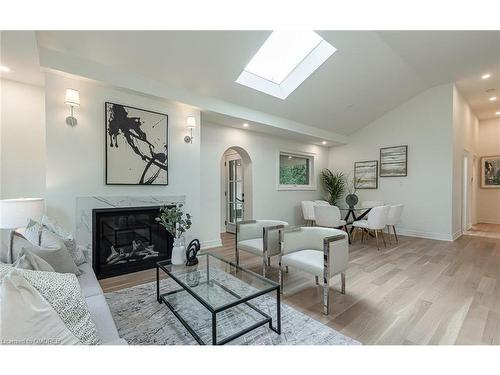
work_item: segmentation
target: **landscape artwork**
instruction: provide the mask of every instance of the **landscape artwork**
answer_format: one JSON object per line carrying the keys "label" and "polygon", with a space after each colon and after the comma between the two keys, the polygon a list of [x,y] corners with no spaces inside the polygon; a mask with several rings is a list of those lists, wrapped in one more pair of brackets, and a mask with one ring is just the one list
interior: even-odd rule
{"label": "landscape artwork", "polygon": [[388,147],[380,149],[380,177],[403,177],[407,176],[407,164],[408,146],[404,146]]}
{"label": "landscape artwork", "polygon": [[378,160],[372,161],[354,162],[354,185],[355,189],[378,189]]}
{"label": "landscape artwork", "polygon": [[486,157],[481,157],[482,171],[482,175],[481,188],[500,188],[500,155],[496,156]]}
{"label": "landscape artwork", "polygon": [[165,114],[113,103],[105,102],[106,139],[106,184],[111,185],[168,185],[168,116]]}

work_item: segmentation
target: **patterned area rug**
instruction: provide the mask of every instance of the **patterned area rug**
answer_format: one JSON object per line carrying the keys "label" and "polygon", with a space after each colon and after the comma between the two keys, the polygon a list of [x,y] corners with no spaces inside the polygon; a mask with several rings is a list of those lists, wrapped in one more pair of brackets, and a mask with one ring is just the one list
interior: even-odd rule
{"label": "patterned area rug", "polygon": [[[156,300],[156,283],[152,282],[115,292],[106,293],[105,295],[120,335],[131,345],[189,345],[198,344],[195,340],[164,303],[160,305]],[[283,303],[281,307],[282,323],[282,331],[281,336],[270,330],[267,324],[256,329],[232,341],[227,344],[253,345],[359,345],[360,343],[336,331]],[[169,300],[184,319],[189,322],[199,336],[206,342],[211,343],[211,314],[197,301],[192,297],[181,292]],[[227,310],[217,315],[218,341],[255,322],[261,316],[249,307],[245,305]],[[273,325],[275,325],[276,307],[276,300],[273,295],[262,296],[252,302],[256,307],[273,317]],[[171,280],[162,280],[161,289],[162,293],[176,287]]]}

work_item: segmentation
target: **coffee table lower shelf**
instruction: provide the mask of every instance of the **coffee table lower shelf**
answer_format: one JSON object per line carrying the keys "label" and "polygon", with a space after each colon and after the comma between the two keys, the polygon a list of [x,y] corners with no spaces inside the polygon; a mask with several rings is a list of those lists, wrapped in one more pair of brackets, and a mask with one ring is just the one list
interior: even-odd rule
{"label": "coffee table lower shelf", "polygon": [[[223,345],[260,327],[268,324],[270,329],[278,334],[281,334],[281,314],[280,291],[279,284],[277,284],[270,289],[260,291],[248,296],[240,297],[237,293],[218,281],[213,279],[198,282],[197,286],[206,285],[211,288],[220,288],[221,292],[227,293],[237,298],[232,302],[217,308],[212,307],[195,293],[188,286],[178,282],[177,278],[172,275],[167,269],[158,263],[157,270],[157,299],[160,304],[165,304],[179,321],[200,345],[212,344],[213,345]],[[176,307],[176,302],[185,301],[185,298],[193,298],[199,302],[211,315],[211,340],[207,333],[208,339],[202,339],[191,324],[185,319]],[[243,328],[222,338],[218,338],[218,316],[226,314],[232,315],[244,315],[247,321]],[[273,324],[273,318],[253,304],[251,300],[276,291],[276,328]],[[159,275],[160,268],[182,287],[160,295]],[[224,318],[219,323],[223,323]]]}

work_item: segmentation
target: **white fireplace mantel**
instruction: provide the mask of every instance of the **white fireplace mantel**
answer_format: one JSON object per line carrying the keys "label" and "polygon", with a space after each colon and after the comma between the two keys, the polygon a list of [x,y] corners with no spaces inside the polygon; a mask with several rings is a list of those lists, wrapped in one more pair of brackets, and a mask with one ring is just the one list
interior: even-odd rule
{"label": "white fireplace mantel", "polygon": [[184,195],[178,195],[176,196],[103,196],[81,197],[76,197],[76,241],[77,245],[82,247],[89,262],[91,263],[92,251],[92,209],[109,208],[144,207],[153,206],[162,206],[176,204],[185,204],[186,199]]}

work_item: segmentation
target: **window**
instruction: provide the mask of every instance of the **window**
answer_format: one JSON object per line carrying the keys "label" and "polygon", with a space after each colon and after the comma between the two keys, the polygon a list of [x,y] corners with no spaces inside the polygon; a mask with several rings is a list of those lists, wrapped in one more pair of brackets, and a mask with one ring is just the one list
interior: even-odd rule
{"label": "window", "polygon": [[304,154],[299,154],[284,152],[279,152],[278,190],[311,190],[315,189],[313,182],[313,166],[314,158],[312,155]]}
{"label": "window", "polygon": [[273,31],[242,72],[235,82],[279,98],[284,99],[289,95],[337,50],[313,31]]}

